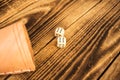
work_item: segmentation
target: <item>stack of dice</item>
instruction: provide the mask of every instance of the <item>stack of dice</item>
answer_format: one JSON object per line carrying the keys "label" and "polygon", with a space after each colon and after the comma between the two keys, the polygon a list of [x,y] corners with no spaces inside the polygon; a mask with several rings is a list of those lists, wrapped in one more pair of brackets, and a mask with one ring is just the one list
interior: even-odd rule
{"label": "stack of dice", "polygon": [[59,27],[58,28],[57,27],[55,31],[55,35],[57,38],[57,47],[62,48],[64,48],[66,45],[66,38],[64,36],[65,32],[63,28]]}

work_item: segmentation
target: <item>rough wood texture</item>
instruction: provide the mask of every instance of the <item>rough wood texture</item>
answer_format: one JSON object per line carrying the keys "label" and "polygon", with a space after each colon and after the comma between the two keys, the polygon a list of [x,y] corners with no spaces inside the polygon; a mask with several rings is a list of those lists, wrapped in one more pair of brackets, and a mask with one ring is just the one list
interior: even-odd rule
{"label": "rough wood texture", "polygon": [[108,69],[105,73],[101,78],[100,80],[119,80],[120,78],[120,54],[116,57],[118,58],[114,58],[117,60],[113,61],[113,63]]}
{"label": "rough wood texture", "polygon": [[[119,61],[117,57],[118,57],[120,50],[120,1],[118,0],[62,0],[58,1],[56,0],[56,4],[57,4],[54,8],[43,17],[38,18],[38,17],[40,13],[35,14],[30,16],[29,22],[28,22],[27,26],[32,43],[35,54],[34,55],[36,67],[37,68],[35,72],[15,75],[3,76],[0,78],[2,79],[6,78],[8,80],[59,80],[57,79],[64,80],[100,80],[98,79],[105,80],[110,80],[109,76],[114,67],[115,63],[112,64],[114,61],[118,63]],[[67,45],[65,48],[61,49],[57,48],[56,45],[56,39],[54,35],[55,28],[60,26],[64,28],[65,30],[65,35],[67,39]],[[114,71],[113,76],[111,76],[112,80],[119,80],[119,76],[120,70],[116,70],[119,72]],[[118,69],[120,65],[117,65]],[[32,22],[32,18],[34,19]]]}
{"label": "rough wood texture", "polygon": [[3,6],[1,6],[0,11],[0,15],[1,13],[0,18],[0,28],[2,28],[11,23],[12,23],[17,20],[23,18],[27,17],[28,19],[32,14],[36,14],[39,13],[38,19],[40,16],[42,19],[42,16],[49,12],[52,7],[55,6],[56,2],[59,2],[56,0],[57,1],[53,0],[11,0],[8,2],[9,1],[5,2],[4,0],[2,2],[1,0],[1,5],[3,2]]}

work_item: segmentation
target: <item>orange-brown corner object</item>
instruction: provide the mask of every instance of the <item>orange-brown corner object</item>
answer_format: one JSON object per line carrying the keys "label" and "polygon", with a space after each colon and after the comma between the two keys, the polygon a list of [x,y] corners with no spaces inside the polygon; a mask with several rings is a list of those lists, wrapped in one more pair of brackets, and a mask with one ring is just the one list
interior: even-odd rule
{"label": "orange-brown corner object", "polygon": [[23,73],[21,72],[34,71],[35,69],[35,67],[32,56],[33,54],[33,53],[30,41],[27,33],[26,28],[23,21],[21,21],[23,20],[19,21],[13,24],[2,29],[0,29],[0,75],[10,74]]}

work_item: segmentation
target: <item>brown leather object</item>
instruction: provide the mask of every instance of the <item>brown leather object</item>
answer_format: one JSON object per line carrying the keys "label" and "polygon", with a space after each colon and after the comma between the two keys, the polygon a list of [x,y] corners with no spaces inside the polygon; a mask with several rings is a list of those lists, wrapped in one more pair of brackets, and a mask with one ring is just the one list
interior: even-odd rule
{"label": "brown leather object", "polygon": [[0,29],[0,75],[9,74],[13,74],[20,73],[28,71],[33,71],[35,70],[35,66],[33,61],[32,56],[33,53],[31,45],[26,29],[24,24],[23,21],[18,21],[20,22],[17,22],[11,25],[4,28]]}

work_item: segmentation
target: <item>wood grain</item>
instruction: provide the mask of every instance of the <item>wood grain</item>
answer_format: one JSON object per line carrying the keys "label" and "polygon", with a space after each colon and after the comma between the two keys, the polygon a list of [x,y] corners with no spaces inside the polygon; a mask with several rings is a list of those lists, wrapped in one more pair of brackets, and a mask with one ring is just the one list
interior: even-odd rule
{"label": "wood grain", "polygon": [[37,18],[41,17],[50,11],[53,6],[55,6],[56,1],[54,0],[49,0],[51,1],[47,0],[46,1],[44,0],[16,0],[18,1],[14,0],[12,0],[5,5],[7,6],[3,6],[1,9],[0,7],[0,14],[3,14],[1,15],[0,16],[0,28],[2,28],[8,25],[9,24],[10,24],[16,21],[17,20],[22,19],[20,18],[25,18],[26,16],[28,19],[31,14],[41,13],[45,13],[40,16]]}
{"label": "wood grain", "polygon": [[[119,64],[120,59],[120,51],[118,52],[119,54],[117,55],[116,56],[114,59],[109,65],[106,69],[106,70],[103,74],[103,76],[99,79],[102,80],[119,80],[120,78],[120,68],[119,70],[120,66],[120,62]],[[116,22],[115,27],[113,27],[113,31],[112,29],[111,34],[112,36],[108,38],[112,38],[111,37],[115,39],[113,40],[119,39],[119,40],[118,44],[120,45],[120,18],[119,21]],[[118,48],[120,49],[120,47]],[[112,45],[112,42],[111,43]],[[107,46],[108,46],[108,45],[107,44]],[[111,56],[112,56],[112,55],[111,54]]]}
{"label": "wood grain", "polygon": [[[110,78],[117,80],[118,76],[120,72],[118,69],[119,69],[119,63],[118,65],[119,59],[115,57],[118,56],[120,51],[120,1],[118,0],[62,0],[58,1],[56,0],[56,4],[57,4],[49,13],[49,11],[42,17],[38,18],[40,14],[44,15],[43,14],[45,13],[39,13],[31,15],[30,16],[29,22],[27,23],[27,27],[33,47],[34,52],[35,52],[34,56],[36,67],[36,71],[34,72],[15,75],[5,76],[3,76],[3,80],[5,78],[8,80],[61,80],[100,80],[98,79],[105,80],[110,80]],[[56,27],[63,27],[65,30],[65,36],[67,39],[67,45],[65,48],[61,49],[57,48],[56,45],[56,39],[54,36],[54,32]],[[114,69],[114,65],[115,66],[117,67],[112,76],[110,77],[109,77]],[[117,66],[114,64],[118,64]]]}
{"label": "wood grain", "polygon": [[116,59],[115,57],[115,61],[114,61],[112,65],[111,63],[111,65],[105,73],[101,78],[100,80],[119,80],[120,78],[120,61],[119,63],[120,59],[120,53]]}

